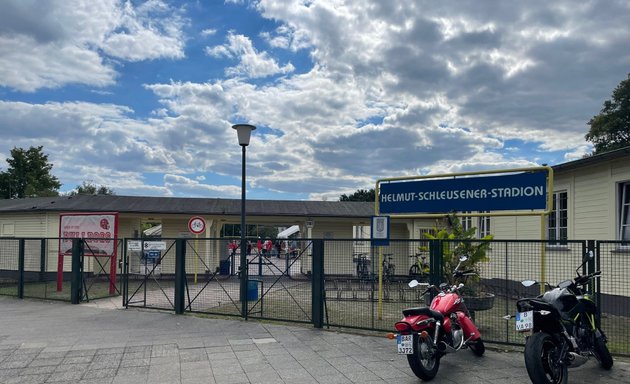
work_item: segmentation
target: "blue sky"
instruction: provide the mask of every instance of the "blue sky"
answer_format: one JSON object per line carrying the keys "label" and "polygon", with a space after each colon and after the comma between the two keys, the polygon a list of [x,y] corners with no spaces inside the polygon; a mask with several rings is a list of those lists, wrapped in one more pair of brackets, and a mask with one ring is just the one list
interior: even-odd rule
{"label": "blue sky", "polygon": [[248,198],[336,200],[342,194],[373,187],[378,178],[559,164],[581,157],[592,149],[584,139],[590,120],[630,71],[630,4],[626,1],[542,1],[520,2],[488,1],[448,1],[232,0],[228,1],[4,0],[0,6],[0,167],[13,147],[43,146],[65,193],[85,181],[111,187],[118,195],[139,195],[240,198],[240,148],[231,124],[244,122],[256,125],[248,151]]}

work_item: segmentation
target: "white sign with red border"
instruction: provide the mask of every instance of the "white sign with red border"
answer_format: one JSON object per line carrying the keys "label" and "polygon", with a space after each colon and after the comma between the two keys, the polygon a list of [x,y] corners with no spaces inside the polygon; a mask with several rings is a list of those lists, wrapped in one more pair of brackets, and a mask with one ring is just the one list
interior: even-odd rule
{"label": "white sign with red border", "polygon": [[201,217],[197,216],[193,216],[189,221],[188,224],[188,228],[190,232],[196,235],[200,234],[204,232],[206,228],[206,224],[205,220]]}

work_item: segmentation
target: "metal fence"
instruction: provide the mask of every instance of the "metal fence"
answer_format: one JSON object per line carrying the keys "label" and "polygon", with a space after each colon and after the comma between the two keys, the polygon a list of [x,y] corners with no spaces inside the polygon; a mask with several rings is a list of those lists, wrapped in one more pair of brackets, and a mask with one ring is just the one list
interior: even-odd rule
{"label": "metal fence", "polygon": [[[309,247],[310,241],[300,240],[297,248],[273,253],[261,253],[254,246],[246,256],[248,273],[247,314],[241,314],[240,291],[240,250],[230,250],[226,245],[232,240],[223,238],[186,239],[178,260],[176,239],[147,240],[143,239],[130,239],[126,242],[139,242],[141,251],[131,251],[125,246],[125,281],[123,285],[124,305],[133,307],[137,306],[176,311],[176,278],[178,269],[182,271],[183,310],[192,312],[302,322],[312,323],[311,310],[311,273]],[[157,243],[163,243],[162,250],[150,254],[143,249],[152,247]]]}
{"label": "metal fence", "polygon": [[111,275],[113,265],[115,271],[117,262],[113,257],[103,255],[95,250],[93,243],[109,241],[119,255],[123,247],[120,240],[98,239],[85,239],[80,252],[76,270],[73,270],[71,248],[73,239],[51,238],[0,238],[0,295],[6,295],[24,298],[34,298],[51,300],[72,301],[72,284],[73,272],[76,272],[77,292],[77,299],[81,301],[119,295],[120,291],[116,277]]}
{"label": "metal fence", "polygon": [[[371,247],[369,241],[353,239],[300,239],[295,250],[260,255],[254,246],[247,256],[247,311],[243,314],[240,299],[240,250],[230,250],[227,246],[229,239],[126,239],[116,244],[117,254],[122,256],[120,263],[120,281],[115,281],[112,293],[111,269],[114,258],[85,257],[87,245],[79,249],[79,275],[74,274],[73,256],[59,261],[59,239],[4,239],[0,240],[0,294],[51,299],[71,300],[73,289],[80,289],[79,301],[121,293],[124,306],[169,310],[178,313],[191,312],[308,323],[317,326],[351,328],[379,331],[391,331],[394,323],[402,318],[402,309],[427,304],[429,298],[420,296],[421,288],[409,288],[408,283],[413,278],[424,284],[436,284],[447,279],[457,257],[483,244],[486,257],[474,264],[480,276],[464,282],[470,289],[471,296],[465,299],[485,340],[489,342],[521,345],[524,340],[515,330],[514,322],[502,319],[504,315],[515,313],[517,298],[539,295],[540,287],[524,288],[519,282],[528,279],[555,284],[574,277],[584,255],[591,249],[597,257],[580,272],[602,270],[602,276],[592,288],[601,311],[602,328],[608,334],[611,353],[618,355],[630,355],[630,284],[626,281],[630,271],[630,248],[627,243],[611,241],[568,241],[560,244],[543,241],[528,241],[392,240],[387,247]],[[58,265],[63,265],[63,273],[59,273]],[[57,290],[61,275],[62,289]]]}

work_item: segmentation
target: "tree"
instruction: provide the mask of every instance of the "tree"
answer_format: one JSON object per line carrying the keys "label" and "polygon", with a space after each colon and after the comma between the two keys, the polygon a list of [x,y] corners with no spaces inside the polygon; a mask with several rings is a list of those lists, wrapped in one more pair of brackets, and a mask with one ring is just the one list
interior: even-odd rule
{"label": "tree", "polygon": [[61,185],[58,179],[50,173],[54,164],[48,163],[48,156],[42,152],[43,146],[38,147],[31,147],[27,150],[14,147],[11,151],[11,157],[6,160],[9,166],[5,172],[0,172],[0,197],[7,198],[42,197],[49,196],[58,196],[58,190]]}
{"label": "tree", "polygon": [[375,202],[375,189],[366,190],[360,189],[355,192],[349,195],[344,194],[340,196],[340,201],[352,201],[371,202]]}
{"label": "tree", "polygon": [[594,146],[594,154],[606,152],[625,147],[630,146],[630,73],[627,79],[622,81],[614,90],[612,96],[612,100],[606,100],[599,114],[593,117],[588,123],[590,127],[589,132],[585,135],[586,140],[592,142]]}
{"label": "tree", "polygon": [[98,186],[90,181],[83,181],[82,185],[77,186],[75,190],[74,190],[69,193],[70,196],[79,195],[113,195],[115,194],[114,190],[106,186],[102,185]]}

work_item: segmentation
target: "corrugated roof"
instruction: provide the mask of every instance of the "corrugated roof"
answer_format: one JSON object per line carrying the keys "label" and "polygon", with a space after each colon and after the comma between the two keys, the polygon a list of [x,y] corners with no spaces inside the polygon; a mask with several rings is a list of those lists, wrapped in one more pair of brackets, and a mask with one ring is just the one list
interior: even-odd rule
{"label": "corrugated roof", "polygon": [[[40,212],[44,211],[61,212],[107,212],[161,214],[191,214],[214,215],[240,215],[241,205],[241,199],[195,198],[161,197],[123,196],[113,195],[78,195],[74,196],[50,197],[0,200],[0,212]],[[275,200],[247,200],[247,216],[296,216],[329,217],[369,217],[374,215],[374,202],[308,201]]]}

